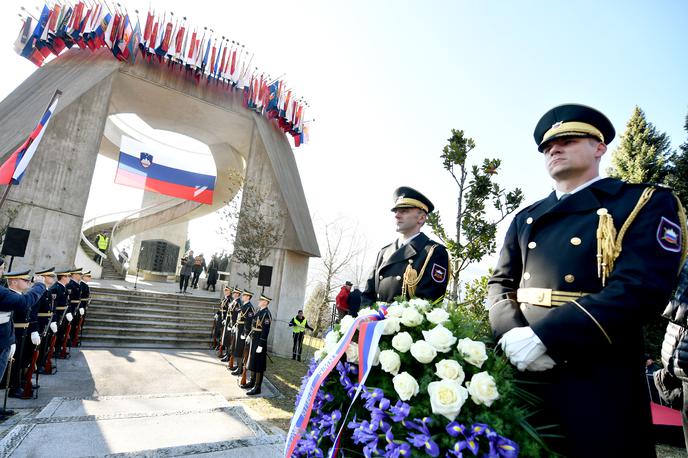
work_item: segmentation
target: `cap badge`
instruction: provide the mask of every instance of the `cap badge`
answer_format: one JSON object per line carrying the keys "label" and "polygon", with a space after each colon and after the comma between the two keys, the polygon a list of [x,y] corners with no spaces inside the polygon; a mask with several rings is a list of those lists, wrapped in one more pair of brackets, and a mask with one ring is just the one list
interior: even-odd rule
{"label": "cap badge", "polygon": [[559,121],[555,123],[551,126],[552,129],[560,127],[563,123],[563,121]]}

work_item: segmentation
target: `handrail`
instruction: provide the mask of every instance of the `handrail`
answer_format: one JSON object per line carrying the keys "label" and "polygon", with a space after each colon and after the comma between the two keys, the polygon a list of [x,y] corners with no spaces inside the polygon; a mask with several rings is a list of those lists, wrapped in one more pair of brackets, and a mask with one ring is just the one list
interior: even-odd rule
{"label": "handrail", "polygon": [[80,236],[81,234],[81,240],[93,251],[101,256],[102,258],[107,259],[107,255],[101,251],[87,239],[82,229]]}

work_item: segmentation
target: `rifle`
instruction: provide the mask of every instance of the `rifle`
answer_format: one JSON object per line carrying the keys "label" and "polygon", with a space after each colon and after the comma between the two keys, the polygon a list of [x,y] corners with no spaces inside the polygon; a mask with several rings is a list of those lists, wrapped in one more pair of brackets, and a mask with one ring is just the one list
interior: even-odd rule
{"label": "rifle", "polygon": [[79,320],[76,326],[75,331],[74,342],[73,340],[72,344],[74,347],[78,347],[80,343],[80,339],[81,329],[84,319],[84,315],[80,313]]}
{"label": "rifle", "polygon": [[243,359],[242,357],[243,365],[242,374],[240,382],[240,385],[245,385],[247,382],[246,378],[247,374],[247,364],[249,359],[250,351],[250,334],[246,339],[244,344]]}
{"label": "rifle", "polygon": [[236,325],[235,325],[230,332],[230,344],[228,347],[228,351],[230,355],[230,357],[228,363],[228,368],[230,368],[234,367],[234,350],[236,343],[236,336],[237,330]]}
{"label": "rifle", "polygon": [[[61,342],[61,347],[60,358],[65,360],[68,356],[67,349],[67,345],[69,341],[70,337],[71,327],[71,322],[68,321],[62,343]],[[68,307],[65,311],[69,310],[69,308]]]}
{"label": "rifle", "polygon": [[[53,333],[51,337],[49,348],[48,352],[46,356],[46,361],[44,371],[47,374],[52,374],[52,358],[54,353],[56,349],[55,344],[56,346],[57,333]],[[65,317],[68,307],[63,311],[63,312],[58,323],[58,332],[60,326],[61,326]],[[55,372],[57,372],[57,366],[56,368]],[[57,364],[57,358],[56,361]]]}
{"label": "rifle", "polygon": [[[37,362],[39,357],[40,351],[40,342],[39,345],[36,345],[33,354],[31,362],[26,374],[24,384],[24,388],[22,398],[25,399],[30,399],[33,395],[33,388],[32,377],[34,372],[37,367]],[[47,332],[54,312],[51,312],[50,317],[46,325],[41,337],[41,342],[44,342],[47,336]],[[36,385],[38,385],[38,378],[39,374],[36,371]]]}
{"label": "rifle", "polygon": [[212,342],[211,344],[211,348],[214,349],[217,347],[217,338],[216,331],[217,319],[218,317],[216,313],[211,327],[211,338]]}

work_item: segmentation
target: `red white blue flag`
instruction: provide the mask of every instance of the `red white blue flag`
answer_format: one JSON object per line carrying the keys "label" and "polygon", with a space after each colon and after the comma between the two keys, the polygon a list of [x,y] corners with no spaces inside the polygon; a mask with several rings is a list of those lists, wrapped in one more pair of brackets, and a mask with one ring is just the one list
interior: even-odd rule
{"label": "red white blue flag", "polygon": [[150,146],[126,136],[122,136],[118,166],[115,179],[115,183],[121,184],[183,199],[195,201],[207,204],[212,204],[216,176],[202,173],[192,170],[197,163],[187,158],[182,158],[169,152],[154,149]]}
{"label": "red white blue flag", "polygon": [[0,184],[9,185],[9,184],[16,185],[20,183],[31,159],[33,157],[42,137],[46,130],[49,122],[56,108],[61,91],[57,90],[54,94],[49,106],[41,118],[37,126],[27,139],[0,167]]}

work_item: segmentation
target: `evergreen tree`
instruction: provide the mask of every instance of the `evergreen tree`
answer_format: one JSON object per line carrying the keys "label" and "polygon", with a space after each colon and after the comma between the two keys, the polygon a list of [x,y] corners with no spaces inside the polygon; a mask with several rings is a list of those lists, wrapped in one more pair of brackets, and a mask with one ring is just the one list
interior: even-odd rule
{"label": "evergreen tree", "polygon": [[[684,206],[688,205],[688,139],[681,145],[680,145],[677,153],[674,158],[673,167],[669,175],[667,182],[673,189],[680,199]],[[685,120],[684,129],[688,134],[688,114]]]}
{"label": "evergreen tree", "polygon": [[612,154],[612,167],[607,170],[609,176],[633,183],[666,183],[671,166],[672,154],[669,137],[664,133],[658,131],[652,123],[648,122],[644,113],[637,105],[627,124],[625,133],[620,137],[620,144]]}

